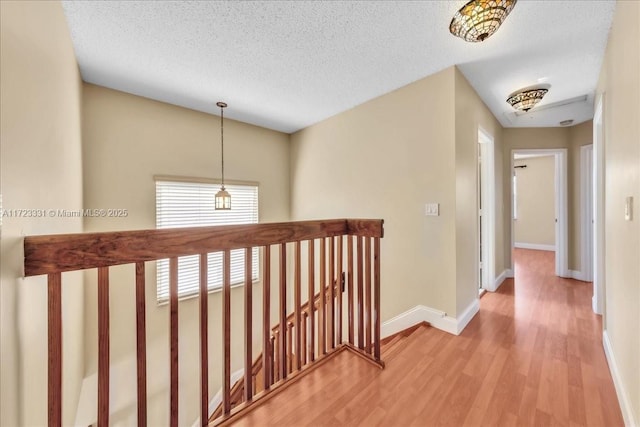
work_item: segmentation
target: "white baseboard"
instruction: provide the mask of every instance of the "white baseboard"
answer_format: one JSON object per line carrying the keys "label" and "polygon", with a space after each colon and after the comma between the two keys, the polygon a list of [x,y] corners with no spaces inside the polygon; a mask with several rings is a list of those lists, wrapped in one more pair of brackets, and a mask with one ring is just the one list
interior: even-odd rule
{"label": "white baseboard", "polygon": [[397,316],[382,323],[381,328],[381,337],[384,338],[392,335],[424,321],[429,323],[436,328],[458,336],[479,310],[479,299],[476,299],[456,318],[448,316],[445,312],[421,305],[419,305]]}
{"label": "white baseboard", "polygon": [[573,270],[569,270],[569,277],[576,280],[585,281],[587,282],[590,281],[589,279],[585,277],[583,273],[581,271]]}
{"label": "white baseboard", "polygon": [[598,310],[598,306],[595,294],[592,298],[592,309],[595,314],[596,314],[602,315],[603,313],[602,312]]}
{"label": "white baseboard", "polygon": [[512,270],[508,269],[506,269],[495,279],[494,286],[494,291],[497,291],[498,289],[507,278],[513,278],[513,274]]}
{"label": "white baseboard", "polygon": [[603,331],[603,347],[612,377],[623,417],[625,426],[630,427],[638,427],[638,425],[634,419],[634,417],[629,397],[623,382],[623,378],[619,370],[607,331]]}
{"label": "white baseboard", "polygon": [[381,338],[385,338],[424,321],[431,323],[433,319],[446,317],[446,313],[422,305],[418,305],[382,323],[381,328]]}
{"label": "white baseboard", "polygon": [[516,242],[514,244],[514,248],[529,249],[534,250],[555,251],[555,245],[539,244]]}
{"label": "white baseboard", "polygon": [[472,319],[479,311],[480,307],[479,299],[474,299],[470,305],[465,309],[461,315],[457,317],[456,327],[457,327],[455,335],[459,335],[464,329]]}

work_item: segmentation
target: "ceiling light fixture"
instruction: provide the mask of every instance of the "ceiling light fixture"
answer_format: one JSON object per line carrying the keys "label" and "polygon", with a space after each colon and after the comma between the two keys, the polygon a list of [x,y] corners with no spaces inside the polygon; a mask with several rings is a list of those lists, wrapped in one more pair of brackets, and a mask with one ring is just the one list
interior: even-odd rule
{"label": "ceiling light fixture", "polygon": [[229,193],[225,190],[224,181],[224,115],[223,111],[227,106],[227,104],[223,102],[217,102],[216,106],[220,107],[221,113],[220,117],[221,139],[221,169],[222,173],[221,188],[215,195],[215,210],[231,210],[231,197]]}
{"label": "ceiling light fixture", "polygon": [[513,108],[527,112],[535,106],[539,102],[540,102],[547,92],[548,92],[548,88],[536,88],[532,89],[522,90],[513,93],[506,100]]}
{"label": "ceiling light fixture", "polygon": [[498,30],[515,5],[518,0],[471,0],[458,10],[451,21],[449,29],[452,34],[469,42],[481,42],[485,40]]}

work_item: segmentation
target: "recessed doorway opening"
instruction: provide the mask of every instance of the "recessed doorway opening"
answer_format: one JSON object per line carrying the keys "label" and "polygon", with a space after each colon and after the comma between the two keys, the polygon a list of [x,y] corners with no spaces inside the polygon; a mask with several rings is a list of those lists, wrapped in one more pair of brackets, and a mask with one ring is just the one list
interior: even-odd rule
{"label": "recessed doorway opening", "polygon": [[[512,150],[511,161],[511,195],[512,199],[511,208],[512,225],[511,230],[511,249],[517,246],[527,248],[522,243],[516,241],[516,230],[518,218],[523,213],[518,211],[517,203],[518,193],[518,179],[515,166],[523,166],[523,162],[516,162],[516,159],[526,159],[543,158],[549,156],[553,157],[553,219],[553,224],[551,232],[553,233],[553,244],[545,243],[535,243],[528,245],[529,249],[555,250],[555,271],[557,276],[564,277],[570,277],[570,272],[568,268],[568,224],[567,169],[567,149],[519,149]],[[529,216],[535,218],[537,212]]]}

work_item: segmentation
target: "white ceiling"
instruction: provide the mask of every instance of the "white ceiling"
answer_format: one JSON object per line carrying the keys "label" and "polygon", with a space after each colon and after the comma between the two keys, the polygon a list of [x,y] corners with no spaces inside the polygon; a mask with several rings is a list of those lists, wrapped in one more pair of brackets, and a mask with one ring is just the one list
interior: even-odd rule
{"label": "white ceiling", "polygon": [[[466,1],[62,1],[83,79],[88,82],[200,111],[220,114],[215,101],[223,100],[230,104],[224,115],[234,119],[289,133],[296,131],[450,66],[456,64],[503,126],[557,126],[560,120],[573,119],[576,124],[592,118],[592,101],[616,1],[520,0],[501,28],[483,43],[468,43],[450,34],[447,28],[452,16]],[[512,91],[537,83],[550,83],[551,89],[539,106],[540,111],[516,116],[505,100]],[[542,107],[583,96],[588,95],[585,100],[553,108]]]}

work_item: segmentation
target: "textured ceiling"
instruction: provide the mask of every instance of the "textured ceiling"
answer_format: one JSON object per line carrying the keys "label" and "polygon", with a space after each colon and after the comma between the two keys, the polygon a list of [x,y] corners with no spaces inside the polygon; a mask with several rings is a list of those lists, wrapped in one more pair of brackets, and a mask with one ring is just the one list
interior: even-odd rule
{"label": "textured ceiling", "polygon": [[[197,110],[218,114],[216,101],[223,100],[230,104],[224,115],[234,119],[290,133],[310,125],[450,66],[456,64],[503,126],[557,126],[560,120],[571,119],[579,123],[592,117],[592,101],[616,1],[520,0],[499,31],[483,43],[468,43],[449,34],[448,25],[453,15],[466,1],[436,1],[62,1],[82,76],[87,82]],[[505,100],[515,89],[542,82],[552,85],[537,111],[517,116]],[[552,107],[580,96],[583,101]]]}

